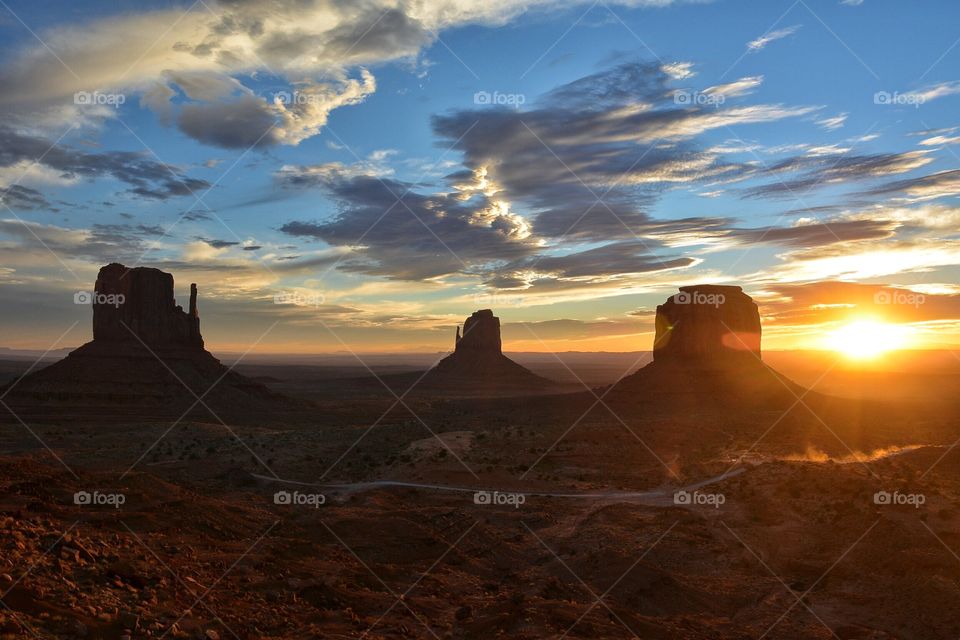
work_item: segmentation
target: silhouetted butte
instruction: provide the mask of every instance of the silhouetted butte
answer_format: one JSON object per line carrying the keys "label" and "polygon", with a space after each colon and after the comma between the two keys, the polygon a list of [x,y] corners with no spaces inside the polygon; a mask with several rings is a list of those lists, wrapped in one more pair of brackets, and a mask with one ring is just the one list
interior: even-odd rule
{"label": "silhouetted butte", "polygon": [[180,413],[194,405],[194,410],[206,412],[204,405],[227,413],[274,409],[281,398],[262,385],[228,369],[205,348],[200,329],[196,284],[191,285],[190,307],[185,312],[175,301],[173,275],[154,268],[143,267],[129,268],[116,262],[100,268],[92,301],[94,339],[73,351],[64,359],[11,383],[7,403],[26,414],[47,410],[72,413],[95,413],[106,419],[135,411],[143,415]]}

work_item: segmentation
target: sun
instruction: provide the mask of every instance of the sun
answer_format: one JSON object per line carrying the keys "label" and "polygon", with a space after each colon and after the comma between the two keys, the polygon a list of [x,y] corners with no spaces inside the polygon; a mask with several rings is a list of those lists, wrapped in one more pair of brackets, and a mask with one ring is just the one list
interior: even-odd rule
{"label": "sun", "polygon": [[906,326],[867,319],[851,322],[828,334],[825,339],[825,346],[830,349],[841,353],[851,359],[870,359],[875,358],[887,352],[903,348],[908,345],[910,334],[910,328]]}

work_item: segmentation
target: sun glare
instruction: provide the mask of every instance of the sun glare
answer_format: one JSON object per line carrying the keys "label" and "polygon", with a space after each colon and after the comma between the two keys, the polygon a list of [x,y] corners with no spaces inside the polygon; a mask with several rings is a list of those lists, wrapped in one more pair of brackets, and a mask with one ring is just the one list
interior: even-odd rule
{"label": "sun glare", "polygon": [[827,335],[825,342],[827,347],[853,359],[871,359],[893,350],[904,348],[908,345],[910,330],[907,326],[882,322],[873,320],[858,320],[843,326]]}

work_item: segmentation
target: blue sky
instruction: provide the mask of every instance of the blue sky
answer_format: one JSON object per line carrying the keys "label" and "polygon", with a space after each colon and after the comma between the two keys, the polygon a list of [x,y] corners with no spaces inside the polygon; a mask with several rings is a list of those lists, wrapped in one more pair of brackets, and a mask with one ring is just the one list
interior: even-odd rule
{"label": "blue sky", "polygon": [[[504,320],[507,347],[534,350],[648,349],[653,308],[679,285],[700,282],[740,284],[764,306],[768,346],[816,346],[816,336],[865,315],[913,325],[920,344],[952,344],[956,341],[960,124],[960,7],[946,0],[925,3],[922,11],[891,1],[704,2],[634,1],[603,3],[501,0],[480,5],[464,1],[234,2],[106,3],[8,2],[0,11],[4,48],[0,77],[0,164],[3,324],[6,346],[45,348],[57,340],[76,345],[89,335],[89,310],[72,305],[72,292],[90,288],[100,265],[115,261],[173,271],[180,291],[192,280],[200,283],[206,340],[215,348],[295,351],[440,349],[449,345],[449,328],[478,307],[493,307]],[[888,286],[924,295],[923,306],[879,307],[871,302]]]}

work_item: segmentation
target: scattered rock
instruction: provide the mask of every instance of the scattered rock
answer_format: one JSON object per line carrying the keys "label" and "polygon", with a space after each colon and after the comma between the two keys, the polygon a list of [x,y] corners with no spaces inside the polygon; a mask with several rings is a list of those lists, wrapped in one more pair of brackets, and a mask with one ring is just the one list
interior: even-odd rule
{"label": "scattered rock", "polygon": [[132,612],[124,611],[119,614],[118,620],[121,626],[133,632],[137,631],[140,627],[140,619],[138,615]]}

